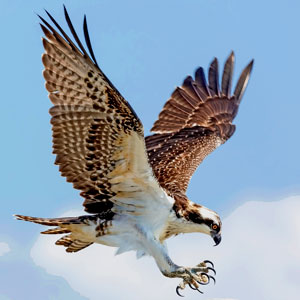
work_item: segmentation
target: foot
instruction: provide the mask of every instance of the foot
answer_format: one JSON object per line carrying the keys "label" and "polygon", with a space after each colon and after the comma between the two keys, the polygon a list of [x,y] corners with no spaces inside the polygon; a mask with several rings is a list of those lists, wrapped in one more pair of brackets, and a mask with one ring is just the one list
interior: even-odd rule
{"label": "foot", "polygon": [[[188,284],[191,289],[196,290],[201,293],[203,293],[203,292],[199,290],[199,285],[205,285],[209,284],[211,279],[215,282],[215,278],[212,276],[208,274],[211,270],[214,274],[216,274],[213,263],[207,260],[203,261],[203,262],[192,268],[184,267],[177,267],[176,270],[170,273],[165,275],[169,277],[178,277],[183,279],[183,280],[176,288],[176,292],[179,296],[184,297],[180,294],[179,290],[183,290]],[[209,264],[211,265],[211,267],[206,265]]]}

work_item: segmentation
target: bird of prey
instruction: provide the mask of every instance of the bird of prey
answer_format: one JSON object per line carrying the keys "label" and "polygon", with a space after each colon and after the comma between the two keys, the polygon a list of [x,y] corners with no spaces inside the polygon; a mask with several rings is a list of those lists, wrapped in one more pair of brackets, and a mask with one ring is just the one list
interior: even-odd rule
{"label": "bird of prey", "polygon": [[75,41],[70,38],[52,16],[46,11],[53,24],[41,17],[41,27],[45,36],[42,40],[45,51],[41,58],[45,68],[43,72],[49,97],[54,106],[50,110],[53,135],[53,151],[62,176],[76,188],[81,191],[80,195],[84,198],[83,206],[88,214],[76,217],[54,218],[40,218],[16,215],[17,219],[55,227],[42,232],[44,234],[66,234],[55,243],[65,246],[67,252],[76,252],[96,243],[118,248],[117,253],[133,250],[137,251],[137,257],[148,255],[153,257],[161,273],[168,277],[177,277],[182,279],[176,290],[178,294],[187,285],[199,291],[199,284],[208,284],[213,277],[214,267],[210,261],[206,260],[193,267],[180,266],[173,262],[167,252],[165,241],[170,237],[181,233],[200,232],[211,236],[217,246],[221,240],[221,220],[217,213],[188,199],[186,192],[190,178],[198,166],[207,155],[230,138],[236,129],[232,122],[237,114],[239,106],[249,79],[253,64],[253,59],[241,73],[233,93],[231,91],[234,62],[233,51],[225,63],[220,86],[218,61],[216,57],[209,66],[207,83],[203,68],[197,68],[194,78],[187,76],[181,87],[177,87],[163,108],[152,128],[153,135],[144,138],[143,125],[131,106],[122,96],[98,66],[91,44],[85,15],[83,25],[84,35],[88,53],[76,33],[66,9],[64,7],[65,19]]}

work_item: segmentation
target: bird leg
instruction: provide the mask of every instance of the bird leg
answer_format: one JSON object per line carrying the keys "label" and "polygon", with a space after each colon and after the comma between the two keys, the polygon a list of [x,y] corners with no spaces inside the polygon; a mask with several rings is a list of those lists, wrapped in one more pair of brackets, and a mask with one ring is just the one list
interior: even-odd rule
{"label": "bird leg", "polygon": [[215,283],[215,278],[208,273],[211,271],[215,274],[214,266],[211,261],[206,260],[192,268],[179,266],[174,263],[169,256],[165,245],[161,243],[148,231],[143,230],[143,228],[136,226],[137,233],[145,251],[155,259],[157,265],[164,276],[172,278],[183,278],[182,282],[177,286],[176,291],[180,296],[179,291],[184,289],[188,285],[193,289],[198,291],[202,293],[199,289],[199,285],[204,285],[209,284],[211,278]]}

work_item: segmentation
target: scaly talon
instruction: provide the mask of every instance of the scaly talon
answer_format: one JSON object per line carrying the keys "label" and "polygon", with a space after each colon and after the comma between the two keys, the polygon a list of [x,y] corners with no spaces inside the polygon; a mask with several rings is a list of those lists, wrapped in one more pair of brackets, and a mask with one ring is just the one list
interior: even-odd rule
{"label": "scaly talon", "polygon": [[[196,290],[203,295],[203,291],[199,290],[199,285],[205,285],[209,284],[211,280],[213,280],[215,284],[216,281],[214,277],[208,274],[211,270],[215,276],[216,272],[213,263],[207,260],[206,260],[196,266],[196,267],[192,268],[180,267],[176,268],[176,270],[169,274],[167,275],[170,277],[178,277],[183,279],[181,283],[176,287],[176,292],[180,297],[184,297],[180,292],[180,290],[184,290],[186,285],[190,285],[189,286],[192,290]],[[207,267],[207,263],[211,265],[213,267]]]}
{"label": "scaly talon", "polygon": [[216,280],[213,276],[209,275],[209,279],[210,277],[214,282],[214,284],[216,284]]}
{"label": "scaly talon", "polygon": [[[199,290],[199,289],[195,287],[191,284],[190,283],[188,284],[189,286],[192,290],[196,290],[200,293],[203,294],[203,292]],[[198,282],[198,281],[197,280],[197,282]]]}
{"label": "scaly talon", "polygon": [[189,287],[193,290],[196,290],[196,288],[191,285],[193,284],[189,283],[188,282]]}
{"label": "scaly talon", "polygon": [[177,295],[181,296],[179,297],[185,297],[179,293],[179,289],[182,289],[180,288],[182,287],[178,286],[177,285],[176,290]]}
{"label": "scaly talon", "polygon": [[207,268],[207,269],[212,271],[212,273],[213,271],[215,276],[216,274],[216,272],[214,268],[208,267]]}
{"label": "scaly talon", "polygon": [[196,289],[199,293],[203,294],[202,290],[201,292],[197,287]]}
{"label": "scaly talon", "polygon": [[204,260],[203,263],[208,264],[206,263],[211,264],[212,268],[214,268],[214,264],[209,260]]}

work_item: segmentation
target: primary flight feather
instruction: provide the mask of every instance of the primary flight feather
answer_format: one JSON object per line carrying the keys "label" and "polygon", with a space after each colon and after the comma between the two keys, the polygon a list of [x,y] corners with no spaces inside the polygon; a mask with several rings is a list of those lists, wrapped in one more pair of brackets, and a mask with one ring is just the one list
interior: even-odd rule
{"label": "primary flight feather", "polygon": [[166,103],[152,129],[153,135],[144,138],[143,125],[133,109],[112,84],[99,67],[92,49],[85,16],[83,26],[85,39],[89,53],[85,49],[77,35],[66,9],[64,9],[67,22],[77,46],[69,37],[51,15],[47,13],[57,30],[43,18],[41,26],[44,33],[43,44],[45,51],[41,59],[45,67],[43,72],[49,97],[54,106],[50,110],[53,135],[53,149],[60,172],[80,193],[84,200],[83,204],[88,215],[66,218],[39,218],[15,215],[19,219],[55,227],[41,233],[48,234],[66,234],[55,243],[65,246],[67,252],[76,252],[94,243],[98,243],[118,248],[117,253],[133,250],[137,251],[137,256],[149,255],[153,257],[160,270],[165,276],[182,278],[182,282],[176,288],[177,293],[187,285],[198,290],[199,284],[207,284],[213,277],[208,273],[214,271],[212,263],[206,260],[194,267],[177,266],[168,255],[165,244],[166,239],[179,233],[200,232],[210,235],[217,245],[221,240],[221,221],[217,213],[203,206],[194,203],[187,198],[186,192],[190,178],[198,166],[206,156],[232,136],[236,127],[231,123],[236,115],[252,69],[253,61],[244,69],[232,95],[231,91],[234,56],[233,51],[226,61],[220,85],[218,60],[215,58],[210,64],[207,83],[203,68],[196,69],[194,80],[190,75],[185,79],[181,87],[176,88],[171,97]]}

